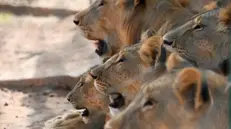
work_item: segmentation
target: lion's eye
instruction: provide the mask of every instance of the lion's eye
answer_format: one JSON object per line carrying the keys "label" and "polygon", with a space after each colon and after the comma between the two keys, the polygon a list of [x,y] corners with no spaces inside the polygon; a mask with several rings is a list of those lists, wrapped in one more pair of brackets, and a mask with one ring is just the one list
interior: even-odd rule
{"label": "lion's eye", "polygon": [[152,106],[153,105],[153,101],[149,100],[148,100],[144,103],[144,107],[148,106]]}
{"label": "lion's eye", "polygon": [[85,84],[83,82],[79,82],[78,86],[79,84],[79,88],[83,86]]}
{"label": "lion's eye", "polygon": [[124,57],[122,58],[121,58],[117,61],[120,62],[124,62],[126,59]]}
{"label": "lion's eye", "polygon": [[154,108],[157,102],[152,99],[148,99],[148,101],[147,99],[143,105],[142,111],[148,111],[146,110],[150,109]]}
{"label": "lion's eye", "polygon": [[196,30],[200,30],[204,29],[205,25],[201,24],[196,25],[193,29]]}

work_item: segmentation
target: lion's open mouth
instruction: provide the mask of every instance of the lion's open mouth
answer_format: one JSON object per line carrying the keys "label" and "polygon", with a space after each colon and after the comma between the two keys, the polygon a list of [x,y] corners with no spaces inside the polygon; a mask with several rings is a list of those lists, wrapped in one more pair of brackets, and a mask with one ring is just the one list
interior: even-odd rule
{"label": "lion's open mouth", "polygon": [[94,80],[94,85],[97,90],[101,93],[105,95],[109,94],[106,92],[108,92],[108,88],[111,86],[105,82],[101,81],[97,79],[98,80]]}
{"label": "lion's open mouth", "polygon": [[89,40],[95,41],[94,42],[94,43],[96,47],[96,48],[95,52],[100,56],[105,55],[103,54],[107,53],[108,49],[107,44],[105,40],[99,39],[95,37],[93,37],[90,35],[91,29],[86,27],[80,26],[82,27],[79,27],[84,37],[85,37]]}
{"label": "lion's open mouth", "polygon": [[95,52],[100,56],[105,55],[103,54],[107,53],[107,49],[108,50],[106,41],[102,40],[95,40],[94,45],[95,43],[96,48]]}

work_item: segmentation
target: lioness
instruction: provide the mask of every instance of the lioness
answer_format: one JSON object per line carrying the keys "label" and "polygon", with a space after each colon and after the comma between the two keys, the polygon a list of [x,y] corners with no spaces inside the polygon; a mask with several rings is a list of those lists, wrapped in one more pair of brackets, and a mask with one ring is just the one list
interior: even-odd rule
{"label": "lioness", "polygon": [[216,69],[222,61],[228,59],[228,54],[230,38],[231,12],[231,3],[227,7],[222,9],[218,8],[201,14],[197,16],[191,20],[180,26],[170,31],[163,36],[164,42],[167,47],[171,46],[175,42],[176,51],[184,58],[194,62],[198,66],[202,68]]}
{"label": "lioness", "polygon": [[94,84],[98,91],[103,94],[107,95],[114,92],[118,92],[122,94],[127,100],[132,100],[134,96],[139,90],[142,84],[146,82],[151,79],[154,79],[162,75],[166,70],[165,64],[167,56],[165,49],[162,46],[162,38],[159,36],[152,36],[142,43],[137,44],[127,47],[122,50],[117,54],[108,59],[105,63],[99,65],[91,70],[90,74],[94,79]]}
{"label": "lioness", "polygon": [[94,81],[92,77],[87,73],[85,73],[80,79],[72,90],[72,91],[68,93],[67,97],[66,97],[68,101],[72,104],[74,108],[79,109],[84,108],[88,108],[97,107],[104,110],[108,108],[107,107],[109,103],[108,97],[105,96],[98,91],[97,90],[94,86]]}
{"label": "lioness", "polygon": [[139,93],[126,109],[119,114],[115,116],[105,124],[105,129],[172,129],[228,129],[228,94],[225,93],[225,85],[227,84],[227,80],[222,76],[211,71],[201,71],[193,67],[189,67],[176,72],[167,73],[149,84],[145,85]]}
{"label": "lioness", "polygon": [[[99,93],[95,87],[94,86],[94,81],[92,77],[87,73],[91,71],[91,69],[98,66],[95,66],[91,68],[88,71],[81,75],[79,80],[71,92],[69,92],[66,98],[74,107],[75,108],[79,109],[84,108],[94,107],[98,107],[105,110],[108,108],[109,100],[110,96],[109,94],[109,99],[105,94]],[[155,34],[153,30],[146,30],[142,35],[142,41],[140,42],[143,42]],[[105,58],[104,62],[110,58]],[[110,100],[111,104],[113,100],[111,98]],[[161,42],[160,40],[159,43]]]}

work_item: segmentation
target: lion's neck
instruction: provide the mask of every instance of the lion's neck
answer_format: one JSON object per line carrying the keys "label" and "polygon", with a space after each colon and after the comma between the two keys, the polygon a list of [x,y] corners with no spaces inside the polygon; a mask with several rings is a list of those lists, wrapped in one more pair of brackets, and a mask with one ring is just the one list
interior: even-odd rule
{"label": "lion's neck", "polygon": [[150,69],[150,71],[145,73],[142,78],[141,81],[141,83],[142,85],[150,82],[151,81],[152,81],[158,78],[166,72],[166,68],[165,64],[161,63],[158,63],[154,69],[153,67],[151,71]]}
{"label": "lion's neck", "polygon": [[[189,18],[193,15],[193,13],[188,6],[188,8],[181,7],[177,7],[177,5],[173,4],[173,0],[166,1],[162,0],[155,0],[153,1],[149,1],[151,2],[148,7],[144,8],[139,9],[141,10],[136,10],[135,14],[130,14],[131,16],[124,15],[123,20],[123,21],[121,25],[117,25],[120,27],[117,27],[117,32],[119,32],[119,36],[120,40],[123,44],[129,45],[134,44],[139,42],[142,31],[144,31],[148,29],[153,29],[156,31],[161,31],[160,35],[162,35],[168,31],[169,30],[183,23]],[[162,26],[165,25],[164,27]]]}
{"label": "lion's neck", "polygon": [[121,41],[119,37],[119,34],[116,32],[118,31],[112,30],[109,32],[108,33],[106,39],[110,48],[111,54],[111,56],[115,54],[120,51],[120,50],[123,46]]}

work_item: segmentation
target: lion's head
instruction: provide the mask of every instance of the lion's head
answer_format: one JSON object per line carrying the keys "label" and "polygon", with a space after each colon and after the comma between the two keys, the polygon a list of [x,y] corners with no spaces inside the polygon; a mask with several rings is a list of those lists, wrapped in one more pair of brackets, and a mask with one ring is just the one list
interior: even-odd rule
{"label": "lion's head", "polygon": [[[162,38],[159,36],[154,36],[149,38],[143,43],[137,44],[127,47],[122,50],[117,54],[113,56],[104,63],[91,70],[90,75],[95,79],[94,84],[98,91],[102,93],[107,95],[112,92],[118,92],[125,96],[126,98],[131,99],[133,98],[135,94],[139,91],[142,80],[151,77],[152,79],[162,74],[165,70],[165,64],[164,66],[166,55],[166,51],[162,50],[162,44],[161,46]],[[155,75],[153,76],[145,76],[152,73]]]}
{"label": "lion's head", "polygon": [[[230,38],[230,29],[231,21],[230,23],[231,15],[231,3],[226,8],[220,9],[222,8],[218,8],[203,13],[196,16],[184,24],[170,31],[163,36],[164,42],[167,47],[171,47],[176,48],[176,51],[183,57],[194,63],[200,67],[205,68],[217,68],[220,63],[224,60],[228,58],[228,54]],[[170,46],[174,43],[175,41],[175,46]]]}
{"label": "lion's head", "polygon": [[197,128],[204,129],[214,128],[218,129],[226,129],[228,125],[228,94],[225,93],[225,87],[227,80],[222,76],[217,74],[210,71],[200,71],[197,69],[192,67],[190,68],[186,68],[181,70],[176,73],[168,73],[162,76],[149,84],[145,85],[126,109],[119,114],[115,116],[105,124],[105,129],[119,129],[123,128],[128,129],[172,129],[193,129]]}
{"label": "lion's head", "polygon": [[67,98],[68,101],[72,104],[74,108],[78,109],[85,108],[90,108],[97,107],[102,109],[106,109],[109,103],[108,97],[101,94],[100,94],[94,86],[94,81],[92,77],[87,73],[85,73],[80,79],[72,90],[72,91],[68,93]]}
{"label": "lion's head", "polygon": [[86,9],[77,13],[74,18],[74,22],[82,31],[85,37],[89,39],[90,40],[95,40],[95,43],[97,47],[96,52],[100,56],[104,55],[108,56],[112,55],[116,50],[117,52],[119,42],[115,36],[117,31],[115,30],[117,22],[118,20],[119,22],[119,17],[115,10],[114,4],[114,0],[97,0],[93,3]]}

